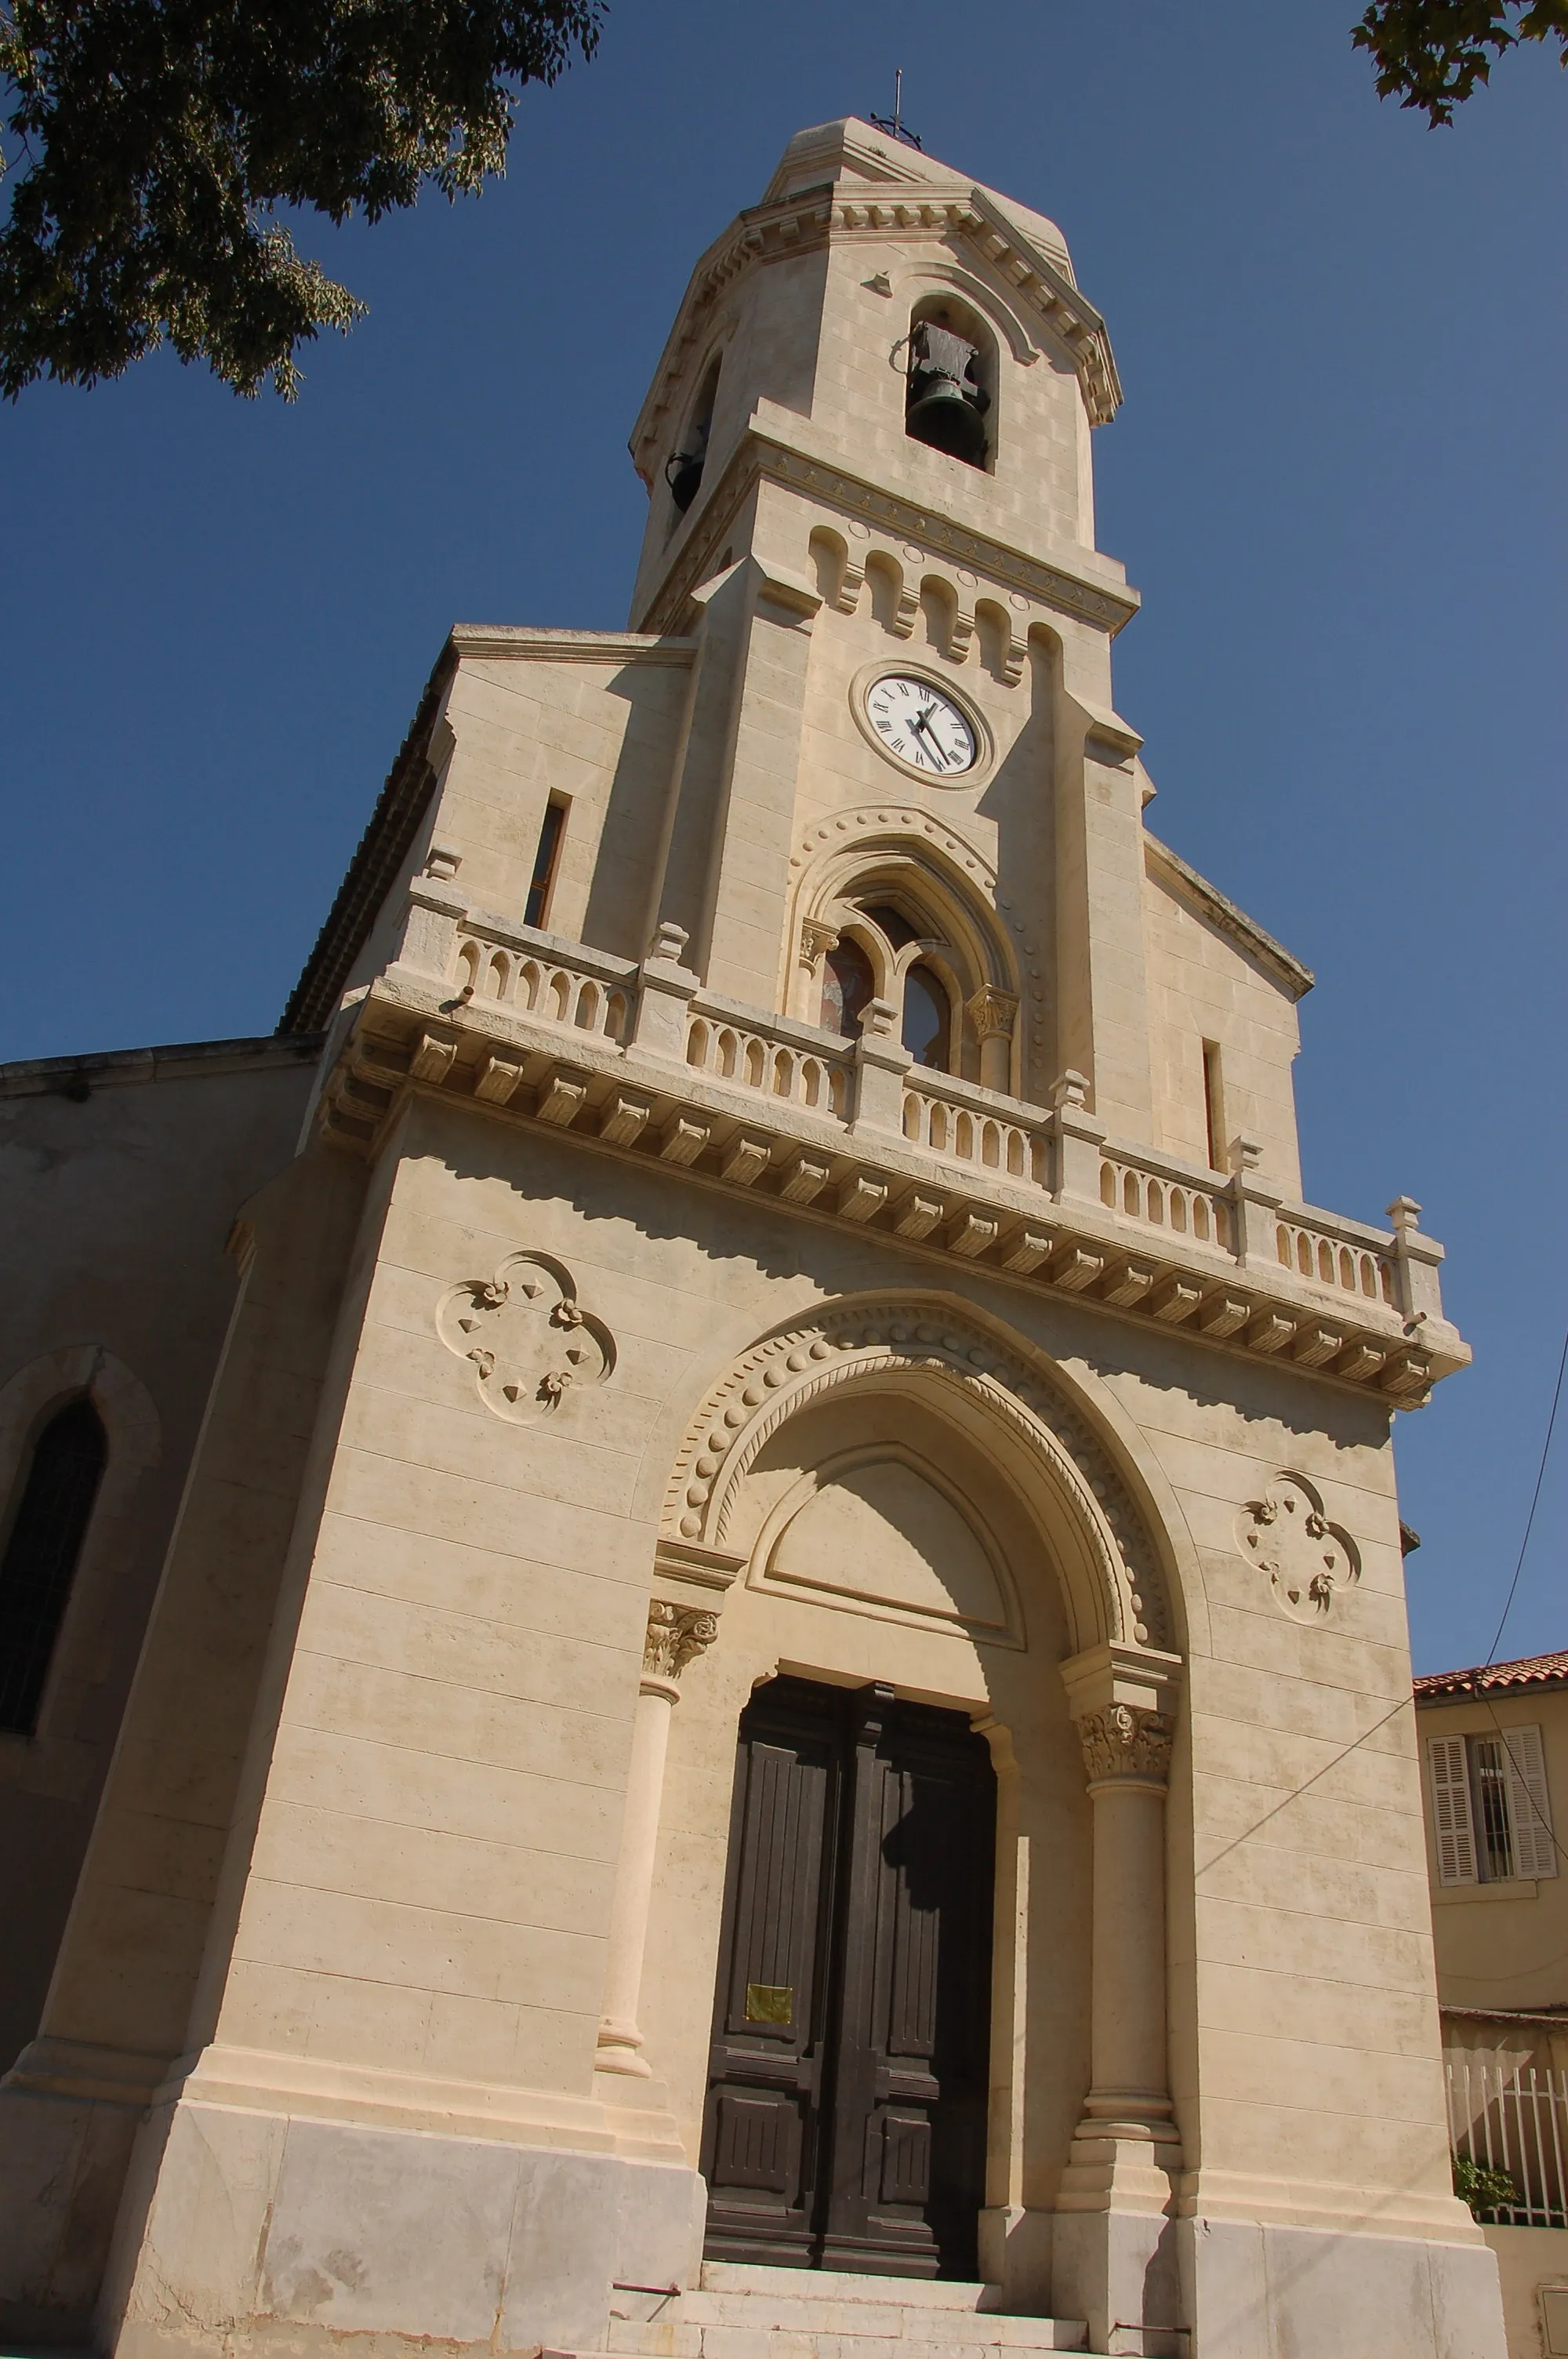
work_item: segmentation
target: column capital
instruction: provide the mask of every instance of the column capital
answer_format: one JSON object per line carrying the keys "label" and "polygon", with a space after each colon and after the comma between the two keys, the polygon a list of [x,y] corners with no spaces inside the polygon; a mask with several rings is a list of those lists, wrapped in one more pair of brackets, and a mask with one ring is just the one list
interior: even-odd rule
{"label": "column capital", "polygon": [[1080,1717],[1076,1722],[1091,1787],[1125,1780],[1163,1787],[1169,1772],[1175,1723],[1170,1715],[1115,1701],[1105,1708]]}
{"label": "column capital", "polygon": [[988,984],[976,991],[968,1003],[968,1010],[977,1034],[982,1040],[990,1036],[1011,1039],[1013,1033],[1019,1001],[1015,995]]}
{"label": "column capital", "polygon": [[801,962],[813,975],[818,971],[823,958],[837,946],[840,938],[838,929],[825,921],[808,918],[801,922]]}
{"label": "column capital", "polygon": [[643,1651],[643,1679],[676,1684],[687,1664],[709,1646],[718,1634],[718,1619],[712,1613],[656,1599],[649,1604]]}

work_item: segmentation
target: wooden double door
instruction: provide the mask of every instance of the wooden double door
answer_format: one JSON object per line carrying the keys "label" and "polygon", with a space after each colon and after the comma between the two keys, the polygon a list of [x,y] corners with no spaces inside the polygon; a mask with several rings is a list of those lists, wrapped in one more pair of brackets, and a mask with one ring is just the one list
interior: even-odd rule
{"label": "wooden double door", "polygon": [[985,2173],[996,1789],[988,1747],[961,1714],[899,1701],[886,1687],[846,1690],[781,1676],[756,1693],[741,1723],[702,2161],[709,2192],[707,2251],[709,2257],[873,2273],[973,2277]]}

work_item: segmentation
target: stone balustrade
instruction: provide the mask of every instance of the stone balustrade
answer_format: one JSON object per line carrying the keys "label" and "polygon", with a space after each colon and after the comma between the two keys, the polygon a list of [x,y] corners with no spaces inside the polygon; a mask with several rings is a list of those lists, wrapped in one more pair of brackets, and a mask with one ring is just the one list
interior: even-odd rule
{"label": "stone balustrade", "polygon": [[687,1037],[687,1061],[692,1068],[760,1094],[847,1118],[853,1092],[853,1060],[843,1045],[835,1055],[830,1034],[807,1037],[816,1027],[762,1022],[754,1011],[731,1011],[720,1001],[699,997],[693,999]]}
{"label": "stone balustrade", "polygon": [[1051,1186],[1050,1115],[927,1069],[912,1067],[904,1089],[903,1131],[905,1139],[957,1162]]}
{"label": "stone balustrade", "polygon": [[1393,1240],[1388,1235],[1311,1209],[1281,1207],[1275,1232],[1280,1263],[1309,1282],[1393,1307],[1399,1303],[1397,1264],[1390,1251]]}
{"label": "stone balustrade", "polygon": [[1264,1182],[1251,1142],[1231,1179],[1104,1135],[1077,1075],[1065,1075],[1044,1109],[913,1064],[897,1041],[893,1009],[873,1001],[854,1046],[818,1027],[707,995],[681,962],[685,938],[665,927],[642,967],[464,908],[444,886],[417,881],[397,957],[359,1004],[324,1094],[324,1126],[337,1143],[367,1154],[409,1086],[468,1094],[509,1115],[590,1132],[610,1147],[699,1169],[719,1181],[1097,1303],[1376,1391],[1400,1407],[1420,1405],[1434,1378],[1467,1363],[1468,1349],[1443,1317],[1438,1274],[1443,1250],[1419,1230],[1419,1206],[1398,1199],[1391,1233],[1280,1199]]}
{"label": "stone balustrade", "polygon": [[1194,1174],[1162,1158],[1119,1148],[1114,1156],[1108,1153],[1100,1161],[1099,1190],[1101,1202],[1120,1217],[1193,1240],[1197,1245],[1229,1251],[1229,1209],[1223,1190],[1202,1183]]}

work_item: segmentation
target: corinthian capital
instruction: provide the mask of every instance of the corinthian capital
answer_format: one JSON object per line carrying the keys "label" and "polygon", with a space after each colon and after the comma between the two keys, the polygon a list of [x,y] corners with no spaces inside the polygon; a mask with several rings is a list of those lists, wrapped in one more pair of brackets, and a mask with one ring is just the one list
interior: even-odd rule
{"label": "corinthian capital", "polygon": [[978,1036],[982,1038],[989,1037],[1012,1038],[1019,1002],[1016,996],[993,986],[986,986],[976,992],[968,1003],[968,1009]]}
{"label": "corinthian capital", "polygon": [[1169,1716],[1122,1703],[1115,1703],[1078,1720],[1077,1723],[1090,1783],[1126,1777],[1163,1781],[1169,1772],[1174,1724]]}
{"label": "corinthian capital", "polygon": [[656,1599],[650,1603],[643,1652],[643,1673],[668,1680],[678,1680],[687,1663],[707,1647],[718,1634],[718,1619],[710,1613],[679,1606]]}

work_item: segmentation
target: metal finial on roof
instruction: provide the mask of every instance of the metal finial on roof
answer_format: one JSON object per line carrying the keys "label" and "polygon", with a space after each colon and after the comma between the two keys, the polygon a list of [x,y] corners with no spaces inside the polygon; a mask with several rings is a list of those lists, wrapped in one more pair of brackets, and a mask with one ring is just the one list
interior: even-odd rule
{"label": "metal finial on roof", "polygon": [[872,113],[867,117],[871,125],[923,153],[923,144],[920,137],[904,125],[902,117],[902,92],[903,71],[901,67],[895,70],[895,103],[892,117],[883,117]]}

